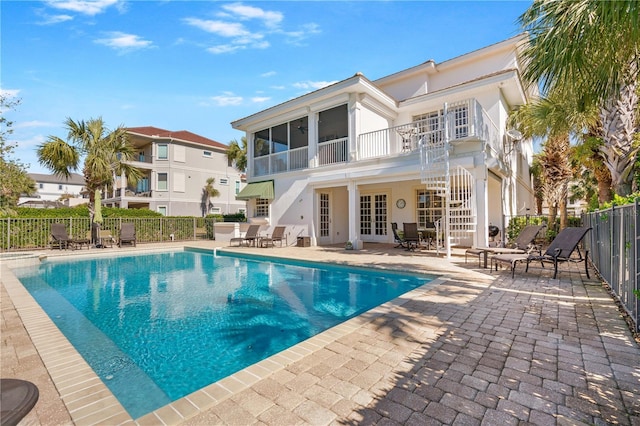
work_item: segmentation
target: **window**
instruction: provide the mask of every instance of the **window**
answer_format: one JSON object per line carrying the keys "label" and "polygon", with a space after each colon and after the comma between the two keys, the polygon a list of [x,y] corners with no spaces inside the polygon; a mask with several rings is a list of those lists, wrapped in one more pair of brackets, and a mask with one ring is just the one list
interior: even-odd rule
{"label": "window", "polygon": [[164,216],[168,215],[167,214],[167,207],[165,206],[158,206],[156,211]]}
{"label": "window", "polygon": [[58,190],[63,190],[63,185],[61,184],[58,185]]}
{"label": "window", "polygon": [[219,182],[221,186],[222,185],[228,185],[228,179],[226,178],[221,178]]}
{"label": "window", "polygon": [[[417,125],[419,137],[425,142],[435,143],[440,142],[444,139],[444,117],[443,110],[438,110],[412,117],[413,121]],[[469,113],[467,104],[453,106],[448,110],[449,120],[449,137],[452,139],[460,139],[469,136]]]}
{"label": "window", "polygon": [[235,181],[235,194],[237,195],[240,191],[240,183],[242,182],[238,181]]}
{"label": "window", "polygon": [[429,190],[418,190],[416,194],[416,202],[417,210],[416,212],[418,227],[423,228],[428,228],[433,227],[433,223],[440,219],[443,215],[443,198],[437,195],[435,191]]}
{"label": "window", "polygon": [[268,217],[269,213],[269,201],[270,200],[266,199],[257,198],[256,201],[256,207],[255,216],[258,217]]}
{"label": "window", "polygon": [[318,134],[318,141],[322,142],[349,137],[348,136],[348,114],[347,105],[345,104],[319,113]]}
{"label": "window", "polygon": [[213,157],[212,156],[212,152],[210,151],[203,151],[203,156],[209,158]]}
{"label": "window", "polygon": [[43,189],[44,185],[41,183],[39,183],[39,189]]}
{"label": "window", "polygon": [[157,147],[157,158],[160,160],[167,160],[168,158],[168,145],[166,144],[158,144]]}
{"label": "window", "polygon": [[162,191],[167,191],[168,189],[168,174],[166,173],[158,173],[158,175],[157,190]]}
{"label": "window", "polygon": [[210,214],[221,214],[221,208],[219,207],[211,206],[210,210]]}

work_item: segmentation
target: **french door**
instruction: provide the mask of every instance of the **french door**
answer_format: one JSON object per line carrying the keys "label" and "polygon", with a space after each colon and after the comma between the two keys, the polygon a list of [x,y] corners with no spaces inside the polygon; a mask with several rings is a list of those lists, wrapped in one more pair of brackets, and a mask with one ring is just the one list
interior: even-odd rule
{"label": "french door", "polygon": [[387,220],[387,211],[388,207],[387,202],[388,199],[387,194],[382,193],[380,194],[364,194],[360,195],[360,237],[363,241],[374,242],[387,242],[388,229]]}
{"label": "french door", "polygon": [[318,221],[319,225],[318,234],[318,245],[328,244],[332,244],[331,237],[332,233],[331,226],[331,212],[330,193],[326,192],[319,192],[319,216]]}

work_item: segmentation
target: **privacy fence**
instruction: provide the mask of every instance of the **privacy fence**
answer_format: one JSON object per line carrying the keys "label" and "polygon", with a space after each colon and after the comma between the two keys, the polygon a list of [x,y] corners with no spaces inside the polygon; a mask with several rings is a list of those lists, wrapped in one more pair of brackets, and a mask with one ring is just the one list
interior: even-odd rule
{"label": "privacy fence", "polygon": [[[172,241],[183,241],[201,239],[215,239],[215,218],[175,217],[161,217],[159,218],[105,218],[101,226],[101,230],[109,230],[114,238],[118,238],[120,227],[123,222],[135,223],[137,243]],[[71,218],[0,218],[0,251],[30,250],[48,248],[51,242],[51,223],[64,223],[70,238],[86,238],[91,228],[90,218],[74,217]]]}
{"label": "privacy fence", "polygon": [[640,301],[635,293],[640,292],[640,199],[636,199],[635,203],[623,206],[615,206],[609,209],[588,213],[583,216],[583,226],[591,227],[592,231],[588,233],[585,242],[594,266],[602,277],[608,284],[617,299],[633,321],[636,331],[640,331]]}

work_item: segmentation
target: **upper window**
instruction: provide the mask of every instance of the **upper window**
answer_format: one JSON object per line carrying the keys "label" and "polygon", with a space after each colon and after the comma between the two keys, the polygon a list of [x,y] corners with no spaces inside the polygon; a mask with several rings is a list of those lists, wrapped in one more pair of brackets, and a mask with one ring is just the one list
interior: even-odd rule
{"label": "upper window", "polygon": [[39,183],[39,189],[43,189],[44,185],[41,183]]}
{"label": "upper window", "polygon": [[58,185],[58,190],[63,190],[63,185],[61,184]]}
{"label": "upper window", "polygon": [[348,136],[348,114],[347,105],[346,104],[327,110],[323,111],[319,113],[318,134],[318,141],[322,142],[349,137]]}
{"label": "upper window", "polygon": [[206,157],[211,158],[212,156],[212,152],[210,151],[203,151],[203,156]]}
{"label": "upper window", "polygon": [[228,179],[226,178],[221,178],[219,182],[222,185],[228,185]]}
{"label": "upper window", "polygon": [[164,160],[168,159],[168,145],[166,144],[158,144],[157,147],[157,158],[160,160]]}
{"label": "upper window", "polygon": [[235,194],[237,195],[240,191],[240,183],[242,182],[238,181],[235,181]]}

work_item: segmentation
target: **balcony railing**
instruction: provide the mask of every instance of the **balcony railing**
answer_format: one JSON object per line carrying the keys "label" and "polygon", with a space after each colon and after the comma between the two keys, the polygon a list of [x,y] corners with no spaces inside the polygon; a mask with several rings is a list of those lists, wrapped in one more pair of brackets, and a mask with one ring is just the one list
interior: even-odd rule
{"label": "balcony railing", "polygon": [[[446,118],[441,110],[428,114],[427,118],[398,126],[361,134],[357,138],[357,150],[355,161],[401,155],[418,151],[421,143],[427,143],[433,146],[440,145],[444,146],[445,128],[451,142],[468,140],[484,142],[497,158],[503,152],[497,127],[476,99],[469,100],[448,104]],[[317,147],[317,157],[309,158],[308,146],[266,155],[252,159],[252,175],[256,177],[315,167],[319,167],[353,161],[350,157],[349,140],[347,137],[328,141],[318,142]]]}
{"label": "balcony railing", "polygon": [[497,128],[481,105],[474,98],[465,101],[449,104],[447,110],[447,117],[443,117],[442,113],[435,113],[430,117],[410,123],[359,135],[357,146],[357,159],[361,160],[365,159],[385,157],[391,154],[409,153],[418,150],[420,143],[438,144],[444,141],[445,127],[446,125],[450,141],[466,140],[472,138],[487,142],[496,153],[501,151],[499,140],[499,133]]}
{"label": "balcony railing", "polygon": [[348,138],[342,138],[325,142],[318,144],[318,165],[320,166],[338,163],[347,162],[349,158],[348,142]]}

